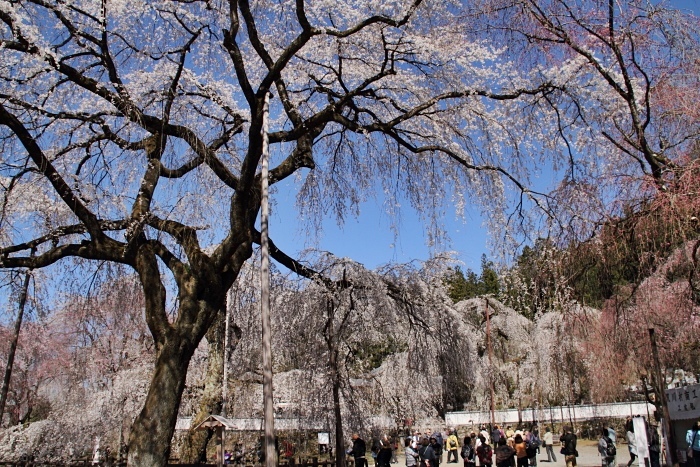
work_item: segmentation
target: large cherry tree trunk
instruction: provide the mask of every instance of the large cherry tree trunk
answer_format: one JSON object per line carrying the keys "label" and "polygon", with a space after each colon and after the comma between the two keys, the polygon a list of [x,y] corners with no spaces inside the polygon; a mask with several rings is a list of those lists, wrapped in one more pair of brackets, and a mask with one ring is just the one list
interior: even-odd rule
{"label": "large cherry tree trunk", "polygon": [[165,466],[169,458],[171,441],[173,436],[181,397],[185,386],[185,382],[189,361],[194,351],[192,346],[176,336],[159,349],[155,365],[155,369],[143,409],[133,423],[128,442],[128,464],[135,466]]}
{"label": "large cherry tree trunk", "polygon": [[[223,406],[223,396],[222,392],[224,371],[223,370],[225,358],[229,351],[225,348],[226,336],[226,312],[222,310],[217,316],[213,324],[206,335],[208,346],[208,360],[203,392],[198,404],[198,410],[192,421],[191,426],[184,440],[180,453],[180,461],[185,464],[201,463],[206,462],[206,449],[213,433],[209,430],[195,430],[195,428],[211,414],[221,414]],[[235,341],[228,346],[235,346]]]}
{"label": "large cherry tree trunk", "polygon": [[[178,289],[179,308],[175,320],[171,323],[166,308],[166,289],[160,278],[157,261],[146,246],[138,255],[135,263],[145,294],[146,320],[155,342],[157,351],[154,371],[143,408],[133,423],[129,437],[127,462],[129,466],[163,467],[167,464],[170,454],[170,448],[191,357],[202,339],[225,309],[226,292],[236,277],[241,265],[253,253],[249,243],[243,242],[236,251],[241,254],[233,256],[238,260],[227,263],[225,272],[217,271],[212,261],[202,255],[196,258],[192,268],[174,268]],[[219,327],[213,326],[212,339],[215,345],[222,340],[218,338]],[[219,358],[217,365],[222,365]]]}

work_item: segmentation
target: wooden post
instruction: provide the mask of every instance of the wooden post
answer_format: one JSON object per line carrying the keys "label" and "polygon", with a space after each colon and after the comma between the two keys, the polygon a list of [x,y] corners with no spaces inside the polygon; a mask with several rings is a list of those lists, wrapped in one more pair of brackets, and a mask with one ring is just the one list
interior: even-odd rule
{"label": "wooden post", "polygon": [[268,159],[269,155],[268,134],[269,92],[266,92],[263,104],[263,113],[262,136],[263,146],[262,151],[261,188],[261,302],[262,336],[263,395],[264,403],[264,432],[265,440],[264,447],[266,467],[276,467],[277,463],[275,446],[273,392],[272,379],[273,375],[272,366],[270,301],[269,282],[269,254],[268,231],[268,215],[269,211],[268,194]]}
{"label": "wooden post", "polygon": [[215,426],[216,442],[217,467],[223,467],[224,463],[223,434],[224,426]]}
{"label": "wooden post", "polygon": [[[26,271],[22,288],[20,293],[19,300],[18,314],[15,323],[13,336],[10,344],[2,386],[0,390],[0,424],[2,422],[5,411],[5,407],[7,399],[16,350],[23,320],[23,316],[27,299],[28,291],[31,275],[30,271]],[[32,257],[35,251],[32,248]]]}
{"label": "wooden post", "polygon": [[666,458],[668,467],[678,467],[677,448],[675,440],[675,433],[673,427],[670,422],[670,414],[664,386],[665,379],[663,376],[658,355],[658,350],[655,335],[655,330],[649,327],[648,331],[650,337],[653,361],[654,372],[655,388],[662,414],[662,424],[668,449]]}
{"label": "wooden post", "polygon": [[489,377],[490,399],[490,414],[491,430],[495,425],[495,418],[494,414],[495,410],[495,394],[493,376],[493,356],[491,340],[490,318],[488,297],[485,299],[486,307],[485,311],[486,317],[486,335],[489,364]]}

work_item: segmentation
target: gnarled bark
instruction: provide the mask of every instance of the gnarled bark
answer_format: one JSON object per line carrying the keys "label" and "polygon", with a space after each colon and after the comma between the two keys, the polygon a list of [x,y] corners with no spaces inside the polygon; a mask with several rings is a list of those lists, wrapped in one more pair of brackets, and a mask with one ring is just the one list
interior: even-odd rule
{"label": "gnarled bark", "polygon": [[195,349],[192,345],[177,337],[174,337],[159,349],[156,361],[155,368],[144,407],[133,423],[129,437],[127,461],[129,465],[150,466],[161,466],[166,465],[170,454],[170,441],[174,433],[178,410],[181,398],[185,385],[185,379],[189,362]]}
{"label": "gnarled bark", "polygon": [[225,351],[224,345],[225,341],[225,314],[222,310],[218,315],[206,335],[209,346],[207,370],[204,385],[204,390],[200,399],[198,411],[192,422],[180,452],[180,462],[190,464],[206,462],[206,450],[213,433],[209,430],[196,430],[195,428],[211,414],[220,414],[223,406],[222,392]]}

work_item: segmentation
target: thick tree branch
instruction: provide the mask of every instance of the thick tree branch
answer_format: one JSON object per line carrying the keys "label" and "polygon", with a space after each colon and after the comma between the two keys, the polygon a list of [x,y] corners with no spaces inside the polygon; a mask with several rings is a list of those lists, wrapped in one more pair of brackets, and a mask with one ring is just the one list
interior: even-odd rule
{"label": "thick tree branch", "polygon": [[8,127],[18,138],[39,170],[48,180],[54,188],[59,196],[72,212],[85,224],[88,231],[94,240],[100,241],[104,236],[99,224],[97,217],[75,196],[73,192],[49,160],[44,154],[39,145],[21,121],[12,114],[8,112],[4,104],[0,101],[0,123]]}
{"label": "thick tree branch", "polygon": [[236,40],[240,27],[240,20],[238,14],[238,0],[229,0],[229,16],[230,30],[223,29],[224,39],[223,44],[228,52],[235,69],[238,82],[251,110],[255,108],[255,94],[248,78],[242,54]]}

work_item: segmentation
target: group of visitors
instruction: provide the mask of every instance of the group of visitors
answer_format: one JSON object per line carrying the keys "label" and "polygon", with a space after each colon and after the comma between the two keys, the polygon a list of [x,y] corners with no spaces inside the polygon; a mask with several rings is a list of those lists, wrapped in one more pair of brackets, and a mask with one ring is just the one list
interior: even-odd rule
{"label": "group of visitors", "polygon": [[[509,425],[504,431],[497,425],[490,433],[483,425],[478,433],[474,432],[460,440],[456,431],[445,433],[428,429],[424,434],[418,431],[405,439],[405,467],[439,467],[446,450],[446,463],[459,463],[458,456],[462,459],[465,467],[497,467],[536,467],[538,455],[543,447],[548,457],[540,462],[556,462],[557,458],[553,448],[554,440],[552,430],[547,426],[542,437],[536,424],[527,429],[514,431]],[[640,454],[638,442],[646,442],[647,446],[642,452],[648,452],[650,467],[660,467],[660,458],[662,447],[657,423],[644,423],[647,436],[635,436],[635,426],[632,419],[627,418],[624,435],[630,458],[624,467],[630,467]],[[597,448],[602,460],[602,467],[617,467],[617,434],[613,426],[604,426],[600,431]],[[396,461],[396,444],[389,437],[385,436],[373,444],[372,453],[377,467],[387,467]],[[575,467],[577,455],[577,438],[570,426],[566,426],[559,438],[561,445],[560,453],[564,458],[567,467]],[[700,467],[700,420],[686,434],[688,464],[692,467]],[[365,443],[356,432],[353,437],[353,446],[347,453],[355,458],[355,467],[367,467]]]}
{"label": "group of visitors", "polygon": [[[537,456],[541,451],[544,447],[548,458],[542,462],[556,462],[556,456],[553,449],[553,435],[550,428],[546,426],[544,434],[541,438],[538,426],[534,425],[528,430],[518,430],[514,431],[509,427],[504,431],[500,430],[491,436],[496,446],[494,450],[496,467],[532,467],[537,466]],[[560,438],[562,445],[561,453],[565,456],[567,467],[572,467],[576,465],[576,457],[578,453],[576,449],[576,437],[568,426]],[[476,449],[477,457],[481,465],[491,465],[489,457],[490,446],[486,437],[481,433],[478,439],[480,444]],[[465,462],[465,467],[474,467],[468,466]]]}
{"label": "group of visitors", "polygon": [[[545,433],[541,435],[538,425],[534,424],[528,429],[515,429],[508,425],[503,431],[497,424],[489,436],[487,431],[482,429],[478,436],[470,435],[474,445],[474,449],[480,465],[492,465],[493,461],[489,462],[489,451],[493,450],[497,467],[536,467],[538,461],[537,456],[541,453],[543,447],[548,459],[542,459],[541,462],[556,462],[557,458],[553,448],[553,434],[550,427],[545,427]],[[561,436],[562,444],[561,454],[566,455],[575,455],[576,439],[570,429]],[[575,464],[575,458],[569,460],[570,467]],[[465,463],[465,467],[474,467],[472,466]],[[495,447],[491,450],[491,441]],[[568,440],[568,444],[564,443]]]}
{"label": "group of visitors", "polygon": [[[459,463],[458,455],[462,459],[465,467],[492,467],[495,458],[497,467],[536,467],[538,454],[541,447],[545,447],[548,457],[547,462],[557,461],[552,446],[552,432],[548,426],[542,439],[537,425],[533,425],[530,429],[513,431],[509,426],[505,431],[498,426],[490,433],[483,425],[478,433],[472,432],[460,442],[456,431],[444,434],[438,430],[434,432],[429,429],[423,434],[419,431],[404,440],[406,467],[439,467],[445,450],[447,454],[446,463]],[[377,442],[373,443],[371,452],[377,467],[388,467],[395,455],[395,445],[388,436],[384,436]],[[356,467],[367,467],[366,443],[356,432],[352,437],[353,445],[346,453],[354,458]],[[566,457],[568,467],[575,467],[576,445],[576,438],[569,427],[562,437],[562,452]],[[492,449],[491,442],[497,447]]]}

